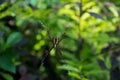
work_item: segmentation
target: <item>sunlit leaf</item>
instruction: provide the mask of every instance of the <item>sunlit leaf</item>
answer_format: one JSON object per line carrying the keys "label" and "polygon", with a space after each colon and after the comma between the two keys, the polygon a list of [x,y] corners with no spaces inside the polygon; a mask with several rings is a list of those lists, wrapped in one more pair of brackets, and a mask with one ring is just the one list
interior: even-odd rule
{"label": "sunlit leaf", "polygon": [[115,17],[119,17],[119,14],[116,8],[114,7],[109,7],[110,11],[112,12]]}
{"label": "sunlit leaf", "polygon": [[68,65],[61,65],[63,66],[59,66],[58,69],[66,70],[71,71],[78,72],[79,73],[80,72],[79,69],[75,68],[74,66]]}
{"label": "sunlit leaf", "polygon": [[[77,73],[68,71],[70,72],[68,73],[69,75],[78,79],[81,79],[80,75]],[[84,79],[84,80],[88,80],[86,79]],[[83,79],[82,79],[82,80],[83,80]]]}

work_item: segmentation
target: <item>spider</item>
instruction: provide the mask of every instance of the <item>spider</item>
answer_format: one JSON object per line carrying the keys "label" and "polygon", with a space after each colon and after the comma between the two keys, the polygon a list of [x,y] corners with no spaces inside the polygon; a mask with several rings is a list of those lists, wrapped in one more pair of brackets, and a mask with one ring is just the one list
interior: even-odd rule
{"label": "spider", "polygon": [[64,32],[60,38],[58,37],[53,37],[53,39],[50,35],[50,32],[48,31],[47,30],[48,36],[52,44],[52,46],[49,50],[49,52],[53,49],[55,49],[57,53],[58,52],[62,57],[62,54],[59,47],[59,44],[65,36],[65,34]]}
{"label": "spider", "polygon": [[61,35],[63,36],[59,37],[61,38],[55,37],[52,38],[50,34],[49,30],[47,30],[48,37],[52,44],[52,47],[48,50],[46,50],[45,55],[41,61],[43,63],[46,58],[48,55],[49,53],[50,55],[50,51],[53,49],[57,50],[55,51],[58,52],[62,57],[63,58],[62,54],[59,48],[59,44],[65,36],[65,33]]}

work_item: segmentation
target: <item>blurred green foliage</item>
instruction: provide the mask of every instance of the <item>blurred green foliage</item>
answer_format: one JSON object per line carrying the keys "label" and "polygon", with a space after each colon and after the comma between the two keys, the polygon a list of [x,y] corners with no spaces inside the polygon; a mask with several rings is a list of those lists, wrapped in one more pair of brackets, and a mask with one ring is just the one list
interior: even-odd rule
{"label": "blurred green foliage", "polygon": [[[114,33],[119,30],[118,29],[120,30],[120,26],[119,22],[120,20],[119,15],[120,17],[119,5],[120,1],[118,0],[65,0],[67,1],[61,0],[12,0],[8,3],[7,1],[1,4],[0,7],[0,63],[0,67],[1,69],[15,74],[16,66],[23,64],[28,60],[28,56],[26,50],[28,50],[29,54],[30,55],[34,56],[37,58],[42,58],[42,55],[44,55],[44,51],[46,50],[46,46],[50,48],[51,48],[52,44],[50,38],[50,37],[53,39],[58,38],[58,39],[63,38],[59,45],[58,43],[59,49],[60,50],[52,49],[50,52],[50,63],[53,67],[55,72],[60,78],[60,80],[109,80],[110,78],[110,70],[111,66],[109,58],[113,55],[108,52],[102,53],[102,49],[106,47],[111,43],[119,43],[119,33]],[[44,60],[43,66],[39,66],[38,70],[40,74],[40,75],[44,80],[49,74],[45,66],[44,65],[46,63]],[[13,80],[11,75],[8,74],[3,72],[0,72],[1,76],[2,76],[8,80]],[[28,39],[28,42],[25,42],[26,38]],[[62,38],[62,34],[66,35]],[[61,51],[62,55],[59,55]],[[63,58],[59,57],[63,55]],[[6,78],[9,77],[8,79]]]}

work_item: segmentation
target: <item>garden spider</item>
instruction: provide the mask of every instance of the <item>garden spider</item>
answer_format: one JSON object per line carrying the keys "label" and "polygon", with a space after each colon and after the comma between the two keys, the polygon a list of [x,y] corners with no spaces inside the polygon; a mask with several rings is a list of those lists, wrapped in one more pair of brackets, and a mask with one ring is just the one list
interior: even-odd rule
{"label": "garden spider", "polygon": [[59,37],[61,38],[55,37],[52,38],[50,34],[49,30],[47,30],[48,37],[52,44],[52,47],[48,50],[45,51],[45,55],[42,59],[41,62],[43,63],[46,58],[50,53],[52,49],[55,49],[62,57],[63,58],[62,54],[59,47],[59,44],[65,36],[65,33],[61,35],[63,36]]}

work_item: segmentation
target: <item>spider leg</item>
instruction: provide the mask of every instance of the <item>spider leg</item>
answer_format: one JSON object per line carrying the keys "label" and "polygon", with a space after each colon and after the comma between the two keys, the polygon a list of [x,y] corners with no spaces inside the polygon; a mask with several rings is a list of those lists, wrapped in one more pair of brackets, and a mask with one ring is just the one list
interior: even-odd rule
{"label": "spider leg", "polygon": [[58,44],[62,41],[65,36],[65,33],[63,33],[61,37],[58,41],[57,44]]}
{"label": "spider leg", "polygon": [[56,50],[58,54],[58,56],[59,54],[61,58],[64,58],[62,53],[58,45],[56,48]]}
{"label": "spider leg", "polygon": [[53,40],[50,34],[50,31],[48,29],[47,32],[48,38],[49,38],[52,43],[53,41]]}
{"label": "spider leg", "polygon": [[50,53],[50,51],[54,48],[54,44],[50,49],[45,51],[44,54],[44,55],[41,60],[41,64],[45,63],[44,62],[44,61]]}

